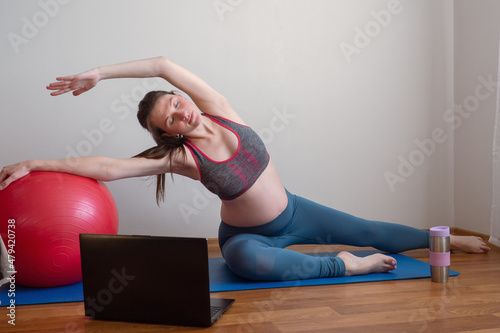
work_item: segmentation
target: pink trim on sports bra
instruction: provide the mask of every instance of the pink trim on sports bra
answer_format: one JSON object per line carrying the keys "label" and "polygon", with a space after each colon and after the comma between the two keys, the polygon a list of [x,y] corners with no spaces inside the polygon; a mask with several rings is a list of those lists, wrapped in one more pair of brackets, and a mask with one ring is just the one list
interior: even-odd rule
{"label": "pink trim on sports bra", "polygon": [[199,163],[192,149],[189,145],[190,144],[186,144],[183,146],[187,147],[191,154],[195,162],[198,169],[199,176],[200,180],[199,178],[200,183],[202,181],[202,177],[201,170]]}
{"label": "pink trim on sports bra", "polygon": [[[236,137],[238,141],[238,146],[236,151],[232,156],[227,159],[222,161],[218,161],[214,160],[208,156],[192,142],[186,139],[190,146],[194,148],[210,161],[214,163],[226,163],[230,161],[235,158],[238,154],[241,148],[241,139],[239,135],[236,131],[225,125],[219,122],[218,120],[204,114],[201,114],[206,117],[212,121],[232,132]],[[236,123],[232,121],[227,119],[226,120],[230,121],[234,123]],[[246,125],[241,125],[244,126]],[[199,164],[198,167],[199,169]]]}

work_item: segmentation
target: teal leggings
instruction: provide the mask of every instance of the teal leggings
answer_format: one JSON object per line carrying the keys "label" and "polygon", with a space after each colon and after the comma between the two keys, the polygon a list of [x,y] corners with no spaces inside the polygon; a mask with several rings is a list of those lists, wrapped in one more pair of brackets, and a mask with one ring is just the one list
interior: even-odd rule
{"label": "teal leggings", "polygon": [[231,270],[238,275],[251,280],[259,280],[278,281],[345,276],[345,264],[339,257],[325,257],[308,255],[286,249],[289,245],[300,244],[340,244],[364,247],[370,246],[385,252],[394,253],[420,248],[428,248],[430,232],[398,224],[365,220],[325,206],[287,192],[288,198],[288,204],[285,210],[273,221],[257,227],[235,227],[222,222],[219,229],[219,244],[226,263]]}

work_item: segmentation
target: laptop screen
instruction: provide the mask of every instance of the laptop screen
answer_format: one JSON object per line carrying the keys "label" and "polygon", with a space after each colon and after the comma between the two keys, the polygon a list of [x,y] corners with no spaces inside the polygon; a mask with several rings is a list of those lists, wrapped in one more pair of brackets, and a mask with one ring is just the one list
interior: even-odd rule
{"label": "laptop screen", "polygon": [[206,326],[210,318],[210,303],[207,240],[200,238],[160,237],[111,235],[81,234],[80,239],[85,309],[85,314],[95,319],[189,325],[196,326]]}

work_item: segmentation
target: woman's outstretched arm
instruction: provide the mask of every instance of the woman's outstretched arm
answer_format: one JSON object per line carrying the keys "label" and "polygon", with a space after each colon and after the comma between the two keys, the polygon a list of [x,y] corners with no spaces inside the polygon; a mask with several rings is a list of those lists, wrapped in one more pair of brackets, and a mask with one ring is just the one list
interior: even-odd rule
{"label": "woman's outstretched arm", "polygon": [[148,176],[166,173],[171,171],[170,161],[167,157],[160,159],[134,158],[117,159],[108,157],[92,156],[67,159],[51,160],[30,160],[7,166],[0,171],[0,190],[4,189],[16,180],[25,176],[31,172],[38,171],[48,171],[68,173],[103,181],[111,181],[124,178]]}
{"label": "woman's outstretched arm", "polygon": [[101,80],[121,78],[138,78],[161,77],[180,90],[187,93],[200,110],[209,114],[229,117],[241,121],[229,104],[225,97],[219,93],[204,81],[200,78],[188,70],[162,56],[153,58],[133,61],[112,65],[98,67],[79,74],[56,78],[57,81],[48,85],[46,89],[54,91],[50,95],[56,96],[73,91],[73,95],[77,96],[93,88]]}
{"label": "woman's outstretched arm", "polygon": [[60,77],[55,78],[57,81],[52,83],[47,86],[47,90],[54,90],[51,94],[52,96],[56,96],[73,91],[73,95],[77,96],[84,92],[85,92],[96,86],[99,81],[117,78],[139,78],[156,77],[160,75],[159,66],[160,68],[159,58],[147,59],[134,61],[113,65],[97,67],[79,74]]}

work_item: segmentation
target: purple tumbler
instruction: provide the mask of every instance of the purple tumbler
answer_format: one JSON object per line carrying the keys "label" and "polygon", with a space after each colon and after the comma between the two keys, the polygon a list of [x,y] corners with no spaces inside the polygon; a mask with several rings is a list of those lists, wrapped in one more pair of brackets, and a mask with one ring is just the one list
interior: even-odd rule
{"label": "purple tumbler", "polygon": [[429,260],[431,271],[431,280],[434,282],[439,282],[441,283],[448,282],[450,263],[450,231],[448,226],[438,226],[430,229],[430,242],[429,246],[430,250],[430,256]]}

